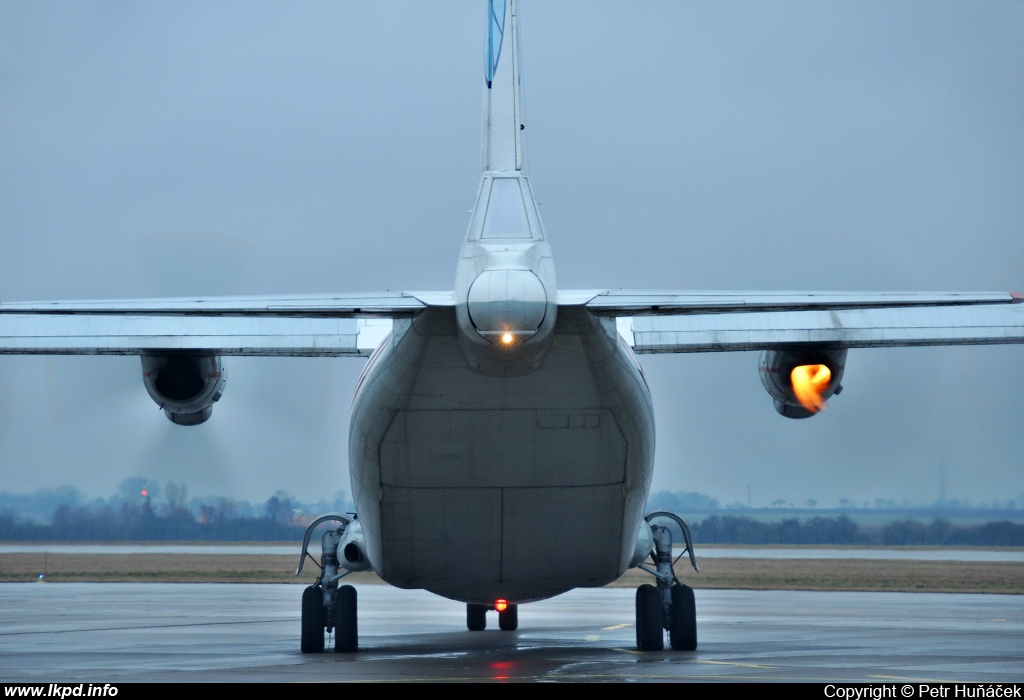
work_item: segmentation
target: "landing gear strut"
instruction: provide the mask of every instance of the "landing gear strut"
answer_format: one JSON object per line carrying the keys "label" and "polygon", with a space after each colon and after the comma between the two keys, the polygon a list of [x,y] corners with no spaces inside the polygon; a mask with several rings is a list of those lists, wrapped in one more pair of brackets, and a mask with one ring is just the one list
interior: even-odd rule
{"label": "landing gear strut", "polygon": [[[697,648],[696,614],[693,590],[678,580],[673,569],[673,564],[687,552],[693,568],[698,571],[694,556],[692,543],[688,527],[682,519],[669,512],[659,511],[648,514],[645,518],[650,527],[653,543],[652,557],[656,568],[652,569],[642,562],[637,566],[655,577],[657,585],[644,584],[638,588],[636,598],[636,639],[638,649],[642,651],[661,651],[664,647],[664,631],[668,631],[672,650],[691,651]],[[669,518],[679,525],[686,545],[684,550],[673,562],[672,555],[672,533],[669,527],[653,523],[656,518]]]}
{"label": "landing gear strut", "polygon": [[[338,547],[347,529],[354,519],[332,513],[316,519],[306,530],[300,563],[295,575],[300,575],[307,555],[321,570],[321,574],[313,585],[303,590],[301,613],[301,653],[322,653],[325,648],[325,633],[334,633],[334,652],[354,652],[358,649],[357,596],[355,588],[350,585],[339,585],[338,581],[352,571],[343,570],[339,573]],[[321,562],[317,562],[308,552],[308,544],[313,531],[320,524],[327,521],[341,522],[341,526],[323,533]]]}

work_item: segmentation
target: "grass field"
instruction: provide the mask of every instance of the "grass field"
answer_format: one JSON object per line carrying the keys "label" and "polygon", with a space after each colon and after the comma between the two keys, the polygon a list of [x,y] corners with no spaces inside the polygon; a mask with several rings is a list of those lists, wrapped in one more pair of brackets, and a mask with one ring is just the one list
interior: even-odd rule
{"label": "grass field", "polygon": [[[846,559],[786,559],[698,558],[699,574],[680,561],[676,568],[680,578],[696,589],[894,591],[1024,594],[1024,562],[970,562]],[[233,554],[70,554],[50,553],[46,558],[47,580],[51,582],[87,581],[98,582],[212,582],[235,583],[310,583],[316,579],[317,568],[308,561],[301,577],[294,577],[298,556]],[[45,565],[43,553],[0,554],[0,582],[36,582]],[[649,574],[633,569],[611,585],[634,586],[653,580]],[[346,578],[349,583],[374,583],[380,581],[373,573],[357,573]]]}

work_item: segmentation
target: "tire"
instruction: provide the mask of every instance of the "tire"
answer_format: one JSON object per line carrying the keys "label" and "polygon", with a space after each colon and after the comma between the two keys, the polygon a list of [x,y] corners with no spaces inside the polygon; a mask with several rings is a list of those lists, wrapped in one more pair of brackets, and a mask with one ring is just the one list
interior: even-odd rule
{"label": "tire", "polygon": [[334,620],[335,652],[346,653],[358,651],[357,605],[357,596],[356,589],[350,585],[343,585],[338,588],[334,605]]}
{"label": "tire", "polygon": [[502,631],[515,631],[518,627],[518,606],[515,604],[509,604],[504,611],[499,611],[499,626]]}
{"label": "tire", "polygon": [[662,651],[664,646],[663,614],[660,593],[656,587],[645,583],[637,589],[636,602],[636,634],[637,648],[641,651]]}
{"label": "tire", "polygon": [[471,631],[483,631],[486,627],[486,618],[487,606],[472,604],[467,604],[467,628]]}
{"label": "tire", "polygon": [[697,632],[695,602],[693,589],[681,583],[680,585],[673,586],[671,593],[671,616],[670,639],[671,649],[679,651],[692,651],[697,649]]}
{"label": "tire", "polygon": [[311,585],[304,589],[302,597],[301,610],[301,653],[320,653],[324,651],[324,612],[322,587]]}

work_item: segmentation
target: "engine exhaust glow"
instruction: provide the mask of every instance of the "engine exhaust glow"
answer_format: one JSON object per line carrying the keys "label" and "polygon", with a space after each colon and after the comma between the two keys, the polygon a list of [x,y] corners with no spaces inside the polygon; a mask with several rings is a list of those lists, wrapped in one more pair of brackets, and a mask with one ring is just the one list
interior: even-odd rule
{"label": "engine exhaust glow", "polygon": [[813,413],[826,409],[827,405],[822,395],[827,389],[831,380],[831,370],[825,365],[817,364],[815,365],[801,365],[794,368],[791,373],[791,383],[795,396],[805,408]]}

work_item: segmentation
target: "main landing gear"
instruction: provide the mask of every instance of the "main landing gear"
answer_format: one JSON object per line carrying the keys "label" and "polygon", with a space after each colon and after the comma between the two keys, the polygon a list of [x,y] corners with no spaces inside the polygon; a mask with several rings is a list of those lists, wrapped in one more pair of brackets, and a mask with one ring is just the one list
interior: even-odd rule
{"label": "main landing gear", "polygon": [[[699,571],[695,561],[689,530],[684,521],[673,513],[658,511],[644,516],[653,541],[649,556],[657,567],[653,569],[644,563],[639,563],[638,567],[652,574],[656,580],[656,585],[644,584],[638,588],[636,598],[636,639],[638,649],[642,651],[661,651],[664,647],[664,630],[669,632],[670,645],[673,650],[690,651],[697,649],[696,610],[693,590],[678,580],[672,566],[687,552],[693,568]],[[675,522],[680,528],[686,547],[676,560],[672,559],[672,530],[667,526],[654,523],[659,518],[667,518]]]}
{"label": "main landing gear", "polygon": [[494,605],[467,604],[467,628],[471,631],[483,631],[486,627],[486,613],[491,610],[498,610],[499,628],[503,631],[515,631],[518,627],[518,604],[509,603],[503,599],[496,601]]}
{"label": "main landing gear", "polygon": [[[339,570],[338,548],[345,536],[348,529],[355,519],[331,513],[316,519],[306,530],[300,563],[295,575],[300,574],[307,555],[321,570],[321,574],[313,585],[303,590],[301,609],[301,652],[306,653],[322,653],[325,649],[325,634],[334,633],[334,652],[355,652],[358,648],[357,603],[356,589],[350,585],[339,585],[338,581],[349,573],[350,569]],[[329,521],[340,522],[341,526],[323,533],[321,562],[317,562],[308,552],[308,544],[313,531],[319,524]]]}

